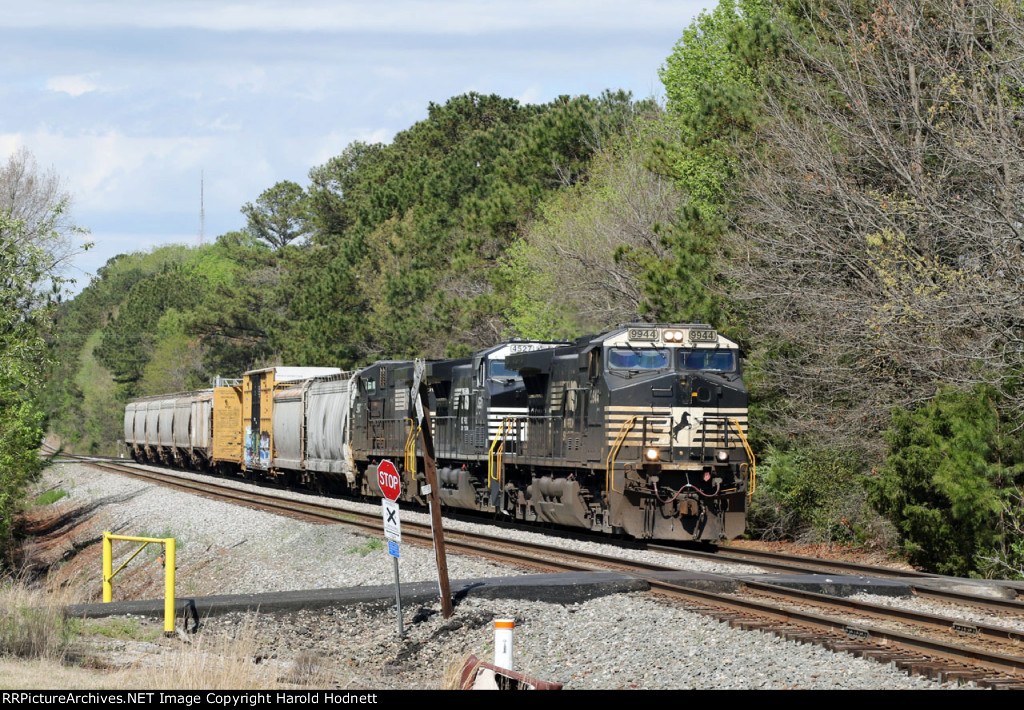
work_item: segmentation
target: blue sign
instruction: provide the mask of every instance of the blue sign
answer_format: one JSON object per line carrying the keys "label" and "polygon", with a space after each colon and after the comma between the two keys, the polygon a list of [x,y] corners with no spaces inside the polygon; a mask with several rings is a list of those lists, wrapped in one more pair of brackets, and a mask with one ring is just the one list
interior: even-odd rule
{"label": "blue sign", "polygon": [[399,544],[392,540],[388,540],[388,551],[390,555],[396,558],[400,558],[399,551]]}

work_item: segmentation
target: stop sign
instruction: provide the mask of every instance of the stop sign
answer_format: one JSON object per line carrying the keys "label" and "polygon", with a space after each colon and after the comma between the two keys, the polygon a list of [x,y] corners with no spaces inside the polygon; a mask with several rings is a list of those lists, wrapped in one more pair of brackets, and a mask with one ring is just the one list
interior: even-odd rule
{"label": "stop sign", "polygon": [[401,488],[401,480],[395,467],[389,460],[384,460],[379,463],[377,473],[379,486],[384,496],[389,500],[396,501],[400,494]]}

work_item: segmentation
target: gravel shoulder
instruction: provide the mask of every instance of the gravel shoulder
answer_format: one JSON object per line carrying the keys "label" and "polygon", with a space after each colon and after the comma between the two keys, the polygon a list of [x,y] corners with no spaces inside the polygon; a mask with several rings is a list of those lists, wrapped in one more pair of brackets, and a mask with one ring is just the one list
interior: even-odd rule
{"label": "gravel shoulder", "polygon": [[[360,606],[286,614],[235,614],[209,619],[191,645],[208,649],[230,644],[262,662],[260,684],[341,688],[414,689],[443,687],[445,673],[460,664],[470,653],[491,661],[494,617],[514,617],[516,669],[543,680],[563,682],[567,689],[645,688],[650,689],[939,689],[947,686],[906,675],[887,666],[756,632],[743,631],[642,594],[618,594],[568,606],[540,601],[464,599],[451,619],[442,619],[439,602],[404,609],[405,638],[398,639],[393,599]],[[100,537],[105,529],[127,535],[177,538],[179,596],[261,592],[392,583],[392,562],[380,540],[348,531],[343,526],[306,523],[166,489],[78,464],[57,464],[47,471],[42,487],[68,490],[68,497],[33,514],[42,528],[52,527],[35,541],[32,552],[38,564],[48,567],[50,586],[62,588],[72,603],[100,600]],[[169,654],[179,653],[181,639],[159,637],[160,620],[127,619],[130,633],[93,635],[87,652],[108,671],[165,665]],[[163,592],[160,562],[145,550],[115,582],[115,599],[159,598]],[[516,575],[528,572],[467,556],[449,554],[451,579]],[[436,580],[432,550],[403,544],[400,565],[402,582]],[[123,559],[135,548],[124,544],[114,555]],[[714,563],[694,562],[695,568],[714,571]],[[657,553],[637,552],[647,559],[661,557]],[[581,547],[606,547],[595,543],[580,543]],[[510,537],[533,534],[510,532]]]}

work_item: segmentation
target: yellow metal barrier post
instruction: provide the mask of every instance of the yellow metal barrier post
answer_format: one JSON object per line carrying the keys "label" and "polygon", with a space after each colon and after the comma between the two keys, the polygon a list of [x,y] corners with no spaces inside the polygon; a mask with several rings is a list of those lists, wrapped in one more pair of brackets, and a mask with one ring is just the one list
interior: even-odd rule
{"label": "yellow metal barrier post", "polygon": [[165,551],[166,555],[165,564],[165,634],[173,634],[174,630],[175,610],[175,575],[176,543],[174,538],[167,538],[165,541]]}
{"label": "yellow metal barrier post", "polygon": [[112,601],[112,580],[113,576],[112,569],[112,545],[109,532],[104,532],[102,544],[103,562],[103,602],[108,603]]}
{"label": "yellow metal barrier post", "polygon": [[[164,607],[165,623],[165,634],[170,635],[174,634],[175,608],[175,578],[176,544],[174,538],[161,539],[114,535],[109,532],[103,532],[103,602],[108,603],[112,601],[112,582],[114,577],[120,571],[149,544],[162,544],[165,551],[164,565],[165,569],[165,603]],[[117,570],[113,570],[112,545],[113,540],[133,541],[143,543]]]}

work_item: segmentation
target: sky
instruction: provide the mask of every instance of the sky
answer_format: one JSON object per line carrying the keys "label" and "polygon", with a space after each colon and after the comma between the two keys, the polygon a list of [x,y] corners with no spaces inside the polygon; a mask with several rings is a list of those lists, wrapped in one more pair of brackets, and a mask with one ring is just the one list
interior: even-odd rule
{"label": "sky", "polygon": [[55,170],[72,197],[73,221],[89,230],[93,248],[76,256],[67,273],[81,289],[111,256],[171,243],[199,244],[201,201],[205,241],[245,225],[240,209],[281,179],[307,186],[309,170],[341,152],[353,141],[390,143],[395,134],[426,118],[428,105],[471,91],[514,98],[523,103],[543,103],[562,95],[597,95],[606,89],[631,91],[635,98],[664,97],[658,71],[687,27],[709,0],[244,0],[239,2],[139,0],[0,0],[0,162],[24,147],[44,170]]}

